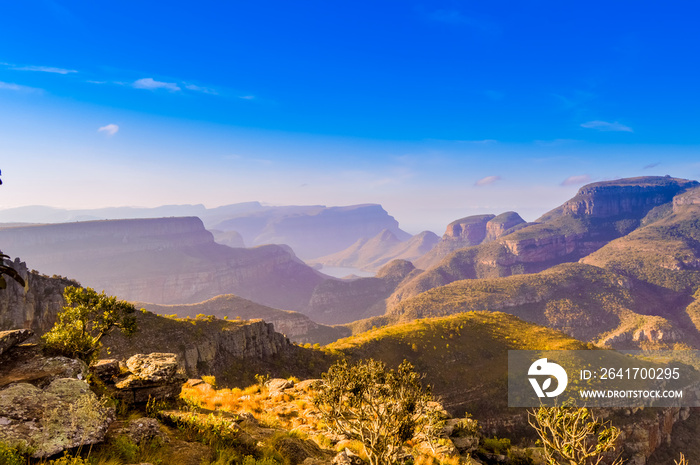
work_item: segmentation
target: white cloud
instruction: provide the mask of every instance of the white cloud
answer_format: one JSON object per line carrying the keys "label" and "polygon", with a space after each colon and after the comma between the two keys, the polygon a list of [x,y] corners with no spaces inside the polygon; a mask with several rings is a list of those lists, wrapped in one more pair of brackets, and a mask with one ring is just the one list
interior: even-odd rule
{"label": "white cloud", "polygon": [[99,128],[97,132],[103,132],[107,134],[108,136],[112,136],[116,134],[119,130],[119,126],[115,124],[109,124],[107,125]]}
{"label": "white cloud", "polygon": [[571,176],[562,181],[561,186],[583,185],[591,182],[591,177],[586,174],[580,175]]}
{"label": "white cloud", "polygon": [[20,85],[13,83],[9,83],[0,81],[0,89],[9,90],[28,93],[35,92],[41,92],[43,89],[36,88]]}
{"label": "white cloud", "polygon": [[144,78],[135,81],[132,85],[134,88],[141,89],[153,90],[162,89],[166,89],[170,91],[181,91],[180,87],[175,83],[171,83],[159,81],[157,81],[151,78]]}
{"label": "white cloud", "polygon": [[78,73],[78,71],[69,69],[43,66],[23,66],[21,67],[14,67],[11,69],[22,71],[32,71],[52,73],[65,75],[66,74],[74,73]]}
{"label": "white cloud", "polygon": [[184,86],[186,89],[194,91],[212,95],[218,95],[218,92],[213,89],[192,84],[188,84]]}
{"label": "white cloud", "polygon": [[629,127],[618,122],[609,122],[596,120],[583,123],[580,126],[585,128],[594,129],[601,131],[624,132],[633,132],[632,128]]}
{"label": "white cloud", "polygon": [[253,95],[248,95],[244,96],[241,96],[239,97],[240,99],[251,100],[255,99],[255,96]]}
{"label": "white cloud", "polygon": [[484,186],[492,184],[502,179],[500,176],[488,176],[483,178],[476,181],[475,186]]}

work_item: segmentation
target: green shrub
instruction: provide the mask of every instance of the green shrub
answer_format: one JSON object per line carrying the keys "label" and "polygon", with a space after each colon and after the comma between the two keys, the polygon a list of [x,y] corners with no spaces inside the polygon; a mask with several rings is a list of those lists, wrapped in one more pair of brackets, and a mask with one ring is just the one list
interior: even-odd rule
{"label": "green shrub", "polygon": [[6,465],[22,465],[25,463],[21,455],[17,449],[6,444],[0,441],[0,463]]}

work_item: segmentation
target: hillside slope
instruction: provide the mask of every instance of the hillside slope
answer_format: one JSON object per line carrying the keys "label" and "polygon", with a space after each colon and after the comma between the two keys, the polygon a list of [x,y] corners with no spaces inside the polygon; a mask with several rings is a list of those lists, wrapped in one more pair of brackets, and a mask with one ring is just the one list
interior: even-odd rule
{"label": "hillside slope", "polygon": [[385,327],[340,340],[326,347],[333,351],[339,351],[354,359],[373,358],[383,361],[391,366],[397,366],[405,359],[413,364],[418,372],[425,374],[427,383],[433,386],[436,393],[450,411],[458,415],[468,412],[479,418],[505,413],[507,402],[507,366],[508,350],[580,350],[590,347],[558,331],[528,323],[512,315],[498,312],[468,312],[446,317],[426,319]]}
{"label": "hillside slope", "polygon": [[463,280],[433,289],[402,301],[390,310],[387,316],[394,321],[410,321],[416,318],[435,317],[475,310],[504,311],[530,322],[560,330],[575,338],[618,348],[650,347],[658,344],[669,345],[681,342],[697,346],[700,342],[698,330],[689,324],[684,314],[668,310],[682,306],[683,297],[671,291],[662,292],[646,283],[592,266],[579,264],[562,264],[540,273],[488,279]]}

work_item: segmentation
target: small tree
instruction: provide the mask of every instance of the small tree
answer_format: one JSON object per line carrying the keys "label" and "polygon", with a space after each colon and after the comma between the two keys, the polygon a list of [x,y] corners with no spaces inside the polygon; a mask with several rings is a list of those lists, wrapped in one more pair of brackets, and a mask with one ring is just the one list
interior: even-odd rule
{"label": "small tree", "polygon": [[371,465],[382,465],[395,463],[403,444],[420,433],[428,418],[429,403],[432,399],[430,392],[421,385],[421,376],[415,372],[411,364],[405,360],[396,371],[387,369],[384,363],[370,359],[354,365],[348,365],[347,361],[336,362],[323,376],[324,382],[315,395],[314,402],[321,412],[323,419],[332,431],[362,443]]}
{"label": "small tree", "polygon": [[[586,407],[579,408],[573,400],[565,401],[561,406],[548,407],[542,406],[536,411],[528,412],[530,425],[535,429],[543,446],[543,451],[547,465],[598,465],[603,459],[605,452],[615,449],[615,443],[620,434],[620,430],[607,422],[603,422],[592,414]],[[610,465],[619,465],[623,462],[618,458]]]}
{"label": "small tree", "polygon": [[106,296],[104,292],[98,294],[94,289],[69,286],[64,289],[64,297],[67,304],[58,316],[58,320],[52,329],[42,337],[48,351],[80,359],[89,364],[96,357],[101,345],[101,339],[115,328],[119,328],[127,336],[133,334],[136,330],[135,307],[130,303],[119,300],[112,296]]}

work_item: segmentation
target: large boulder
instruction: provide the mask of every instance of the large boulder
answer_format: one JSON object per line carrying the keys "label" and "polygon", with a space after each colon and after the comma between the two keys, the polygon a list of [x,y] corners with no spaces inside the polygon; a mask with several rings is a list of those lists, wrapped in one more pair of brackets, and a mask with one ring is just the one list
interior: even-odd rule
{"label": "large boulder", "polygon": [[128,403],[139,404],[154,400],[174,399],[179,395],[186,378],[179,370],[178,355],[171,353],[153,353],[149,354],[137,354],[129,358],[126,362],[127,371],[115,376],[117,365],[113,360],[99,360],[95,365],[94,374],[99,377],[106,386],[109,393],[114,397]]}
{"label": "large boulder", "polygon": [[57,454],[67,449],[101,442],[114,416],[113,410],[103,406],[85,381],[69,378],[61,378],[53,381],[43,389],[28,383],[16,383],[0,390],[0,441],[13,446],[20,446],[33,451],[32,457],[43,458]]}
{"label": "large boulder", "polygon": [[38,345],[32,344],[15,345],[0,355],[0,388],[13,383],[29,383],[39,388],[43,388],[51,384],[54,380],[64,378],[75,378],[81,380],[85,379],[87,374],[87,367],[85,363],[79,360],[61,356],[49,357],[45,356]]}

